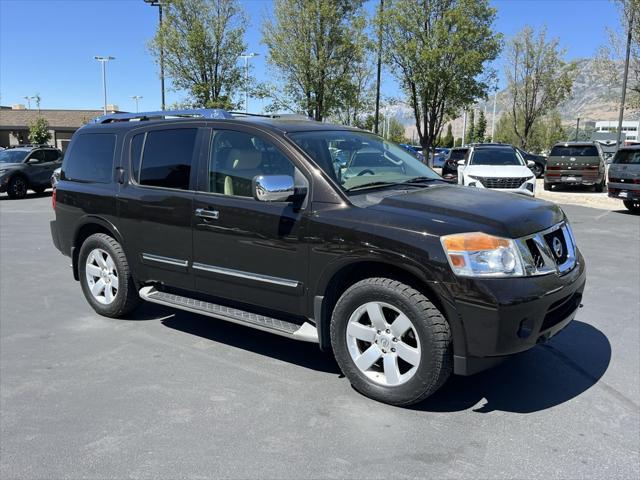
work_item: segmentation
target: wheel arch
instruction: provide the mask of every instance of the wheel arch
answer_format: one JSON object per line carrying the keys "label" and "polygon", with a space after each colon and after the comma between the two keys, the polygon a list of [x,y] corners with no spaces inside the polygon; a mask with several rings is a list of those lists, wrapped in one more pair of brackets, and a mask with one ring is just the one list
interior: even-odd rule
{"label": "wheel arch", "polygon": [[125,248],[122,237],[117,228],[110,222],[100,217],[94,216],[87,216],[78,225],[74,234],[71,250],[72,268],[75,281],[79,281],[78,260],[80,249],[85,240],[90,236],[97,233],[104,233],[116,239],[121,245],[124,250]]}
{"label": "wheel arch", "polygon": [[313,298],[313,314],[318,333],[320,348],[327,351],[331,349],[329,329],[333,310],[340,296],[352,285],[367,278],[380,277],[388,278],[402,282],[421,292],[438,308],[449,323],[454,339],[465,337],[458,334],[461,327],[456,314],[446,300],[443,284],[435,280],[422,269],[409,265],[395,263],[379,260],[360,260],[341,265],[325,276],[319,283]]}

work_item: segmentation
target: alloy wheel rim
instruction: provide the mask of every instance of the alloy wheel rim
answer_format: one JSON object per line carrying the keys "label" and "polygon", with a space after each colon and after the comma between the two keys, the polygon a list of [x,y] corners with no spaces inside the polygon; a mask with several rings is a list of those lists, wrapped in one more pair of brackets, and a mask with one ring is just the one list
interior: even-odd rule
{"label": "alloy wheel rim", "polygon": [[24,181],[20,178],[18,178],[14,181],[13,188],[14,193],[18,195],[23,193],[26,189],[26,185]]}
{"label": "alloy wheel rim", "polygon": [[419,366],[421,355],[421,346],[415,327],[407,315],[388,303],[373,301],[361,305],[353,312],[348,321],[346,332],[347,345],[351,358],[358,369],[366,376],[375,383],[386,386],[396,386],[406,383],[414,376]]}
{"label": "alloy wheel rim", "polygon": [[96,248],[91,251],[87,257],[85,269],[87,284],[94,299],[100,303],[105,305],[109,305],[115,300],[119,287],[119,282],[117,270],[111,256],[104,249]]}

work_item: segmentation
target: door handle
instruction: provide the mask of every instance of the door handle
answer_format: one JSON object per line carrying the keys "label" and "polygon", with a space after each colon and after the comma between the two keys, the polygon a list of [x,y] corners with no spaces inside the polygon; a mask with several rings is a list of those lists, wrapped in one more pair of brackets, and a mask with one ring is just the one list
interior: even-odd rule
{"label": "door handle", "polygon": [[215,210],[208,210],[200,208],[199,208],[195,210],[195,215],[202,218],[207,219],[215,220],[219,219],[219,211]]}

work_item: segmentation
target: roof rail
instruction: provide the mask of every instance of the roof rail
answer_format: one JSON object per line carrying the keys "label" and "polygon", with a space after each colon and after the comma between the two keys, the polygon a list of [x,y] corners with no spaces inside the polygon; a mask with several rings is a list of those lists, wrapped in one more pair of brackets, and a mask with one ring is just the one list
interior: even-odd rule
{"label": "roof rail", "polygon": [[104,115],[97,117],[93,120],[94,123],[103,124],[116,122],[133,121],[142,121],[154,119],[161,119],[175,117],[193,117],[219,119],[228,119],[233,117],[230,113],[222,109],[180,109],[178,110],[170,110],[134,113],[120,113]]}

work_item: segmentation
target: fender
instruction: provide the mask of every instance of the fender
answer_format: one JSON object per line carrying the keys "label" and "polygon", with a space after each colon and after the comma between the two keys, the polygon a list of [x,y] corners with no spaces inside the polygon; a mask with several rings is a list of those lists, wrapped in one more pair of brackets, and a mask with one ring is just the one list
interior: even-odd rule
{"label": "fender", "polygon": [[126,254],[127,250],[123,237],[115,225],[109,221],[102,217],[94,215],[85,215],[79,219],[78,224],[74,232],[70,254],[72,261],[72,267],[74,278],[77,282],[79,279],[78,266],[78,258],[80,245],[77,245],[81,230],[88,225],[98,225],[106,230],[119,242]]}

